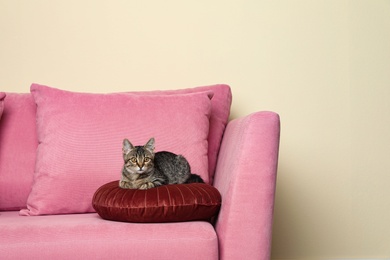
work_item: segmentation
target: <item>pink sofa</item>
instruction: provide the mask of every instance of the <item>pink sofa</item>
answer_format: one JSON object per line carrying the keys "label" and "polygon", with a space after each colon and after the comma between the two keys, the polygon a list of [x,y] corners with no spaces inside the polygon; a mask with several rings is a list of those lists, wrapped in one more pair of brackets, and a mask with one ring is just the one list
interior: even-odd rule
{"label": "pink sofa", "polygon": [[[272,112],[259,112],[228,122],[228,117],[230,112],[231,92],[228,85],[215,85],[181,90],[132,93],[136,95],[173,95],[206,91],[213,92],[208,139],[208,175],[202,175],[222,194],[222,205],[215,224],[204,221],[176,222],[172,223],[128,223],[103,220],[98,214],[90,210],[73,214],[47,213],[33,215],[31,198],[40,179],[34,175],[38,154],[43,151],[36,150],[41,141],[37,138],[36,113],[37,108],[32,94],[0,93],[0,259],[203,259],[270,259],[273,213],[280,130],[279,116]],[[75,192],[69,187],[70,193]]]}

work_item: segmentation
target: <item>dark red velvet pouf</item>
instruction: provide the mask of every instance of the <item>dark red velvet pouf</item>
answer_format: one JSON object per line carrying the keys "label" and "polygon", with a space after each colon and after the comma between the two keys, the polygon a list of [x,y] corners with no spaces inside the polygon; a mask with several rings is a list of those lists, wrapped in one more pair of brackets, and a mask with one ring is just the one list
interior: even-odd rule
{"label": "dark red velvet pouf", "polygon": [[211,218],[216,216],[220,208],[221,202],[221,196],[218,190],[211,185],[200,183],[166,185],[146,190],[126,189],[119,188],[119,181],[113,181],[102,186],[95,192],[92,202],[94,208],[99,215],[104,219],[117,221],[145,223],[171,222],[201,220],[209,221]]}

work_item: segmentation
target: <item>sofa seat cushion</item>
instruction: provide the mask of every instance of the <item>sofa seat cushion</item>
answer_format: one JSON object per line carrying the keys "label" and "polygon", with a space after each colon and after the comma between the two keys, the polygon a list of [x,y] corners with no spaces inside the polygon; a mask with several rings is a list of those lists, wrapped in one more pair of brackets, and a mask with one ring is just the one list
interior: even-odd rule
{"label": "sofa seat cushion", "polygon": [[170,222],[181,221],[204,220],[210,220],[218,213],[221,203],[221,196],[218,190],[214,187],[208,184],[200,183],[165,185],[146,190],[128,189],[119,188],[118,181],[114,181],[101,186],[95,193],[93,199],[93,206],[96,211],[103,219],[130,222]]}
{"label": "sofa seat cushion", "polygon": [[218,259],[218,240],[214,228],[210,223],[202,221],[156,224],[141,224],[107,221],[103,220],[95,213],[39,216],[29,217],[19,216],[17,211],[0,212],[0,254],[2,259],[197,259]]}

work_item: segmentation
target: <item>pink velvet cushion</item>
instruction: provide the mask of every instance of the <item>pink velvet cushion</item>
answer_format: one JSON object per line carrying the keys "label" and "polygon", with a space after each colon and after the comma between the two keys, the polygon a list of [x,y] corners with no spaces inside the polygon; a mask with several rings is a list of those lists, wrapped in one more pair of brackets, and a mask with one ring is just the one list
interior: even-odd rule
{"label": "pink velvet cushion", "polygon": [[26,206],[27,198],[30,192],[33,180],[33,176],[36,154],[36,150],[38,143],[36,133],[36,121],[35,117],[36,111],[35,104],[31,94],[26,94],[6,93],[3,103],[3,114],[0,123],[0,210],[19,210]]}
{"label": "pink velvet cushion", "polygon": [[191,94],[167,95],[135,95],[126,93],[110,94],[93,94],[77,93],[60,90],[41,85],[33,84],[30,89],[37,105],[37,131],[39,143],[38,147],[33,186],[27,201],[27,209],[20,211],[21,215],[36,215],[93,212],[91,200],[96,189],[103,184],[120,177],[122,165],[122,140],[127,137],[135,144],[144,144],[151,136],[156,138],[156,150],[165,150],[184,155],[188,160],[194,173],[199,174],[208,182],[207,140],[209,128],[210,100],[212,93],[208,92],[203,92]]}
{"label": "pink velvet cushion", "polygon": [[221,196],[217,189],[210,185],[202,183],[183,184],[171,185],[165,185],[146,190],[127,189],[123,189],[118,186],[118,181],[113,181],[102,186],[97,190],[93,197],[93,206],[96,211],[103,219],[128,222],[147,222],[151,223],[162,222],[170,222],[200,220],[209,220],[218,213],[221,203]]}

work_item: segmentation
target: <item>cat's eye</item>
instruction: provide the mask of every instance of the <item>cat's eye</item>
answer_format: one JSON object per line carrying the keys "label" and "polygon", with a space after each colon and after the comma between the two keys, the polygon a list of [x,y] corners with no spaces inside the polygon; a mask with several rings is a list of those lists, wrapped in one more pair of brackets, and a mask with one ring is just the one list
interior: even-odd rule
{"label": "cat's eye", "polygon": [[137,161],[136,157],[131,157],[130,160],[132,163],[136,163]]}
{"label": "cat's eye", "polygon": [[149,157],[145,157],[144,160],[146,163],[150,162],[151,159]]}

